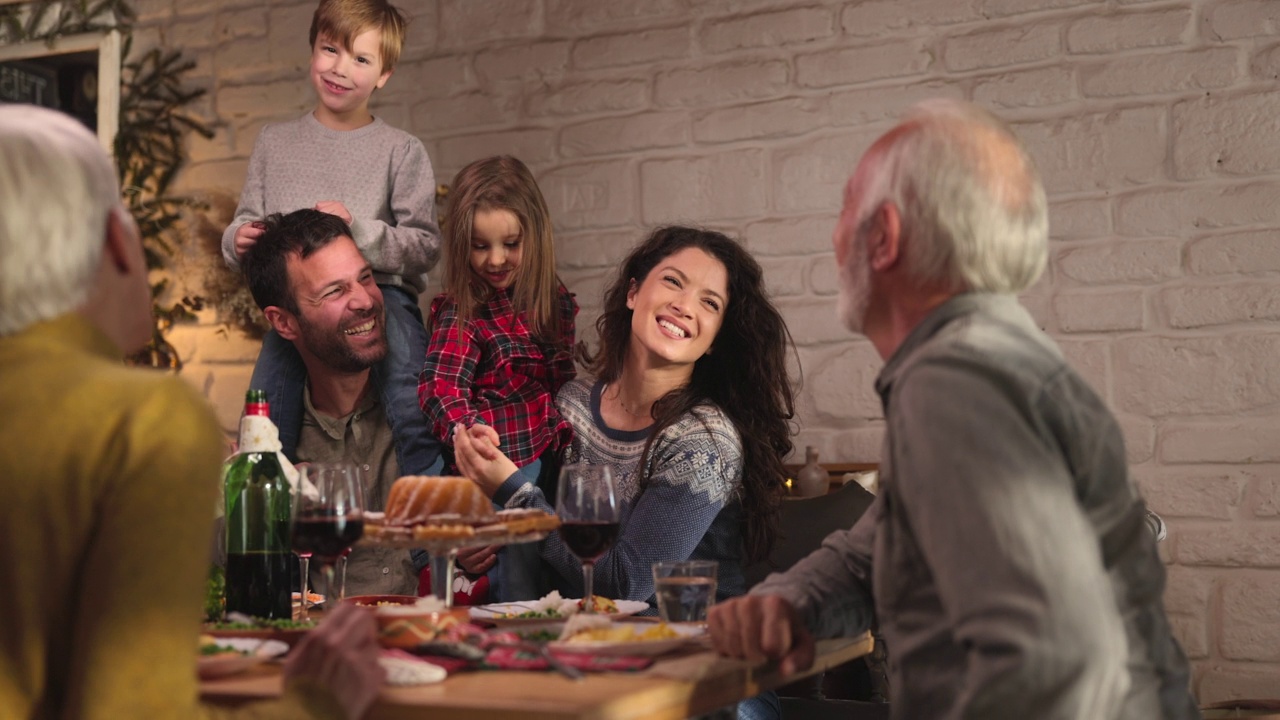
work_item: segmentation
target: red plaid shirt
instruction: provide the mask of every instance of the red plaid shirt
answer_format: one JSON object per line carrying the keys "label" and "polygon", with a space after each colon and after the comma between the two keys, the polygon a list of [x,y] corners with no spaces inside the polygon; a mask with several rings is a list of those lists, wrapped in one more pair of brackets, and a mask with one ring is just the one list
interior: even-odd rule
{"label": "red plaid shirt", "polygon": [[497,292],[464,326],[458,323],[455,300],[443,293],[431,302],[432,330],[418,392],[420,404],[437,437],[452,446],[452,427],[459,422],[468,428],[478,421],[493,427],[500,437],[500,449],[520,468],[538,458],[547,449],[558,450],[568,445],[573,429],[557,410],[553,398],[562,385],[575,377],[572,350],[575,338],[575,318],[578,308],[573,295],[561,283],[558,298],[562,336],[556,344],[540,343],[532,337],[523,315],[514,313],[509,291]]}

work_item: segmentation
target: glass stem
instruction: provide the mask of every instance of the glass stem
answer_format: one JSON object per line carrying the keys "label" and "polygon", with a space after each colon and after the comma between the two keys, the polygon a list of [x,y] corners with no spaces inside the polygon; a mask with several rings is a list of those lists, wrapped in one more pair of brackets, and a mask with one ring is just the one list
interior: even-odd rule
{"label": "glass stem", "polygon": [[337,596],[339,604],[345,600],[345,580],[347,568],[347,555],[343,554],[339,560],[340,565]]}
{"label": "glass stem", "polygon": [[583,612],[590,613],[594,611],[593,594],[593,562],[584,562],[582,567],[584,584],[584,605]]}
{"label": "glass stem", "polygon": [[330,562],[326,562],[322,560],[321,565],[322,571],[325,578],[327,592],[325,597],[336,597],[335,592],[335,570],[334,563]]}
{"label": "glass stem", "polygon": [[300,583],[301,587],[298,620],[306,623],[309,619],[309,603],[308,599],[309,583],[309,567],[310,555],[299,555],[300,567]]}

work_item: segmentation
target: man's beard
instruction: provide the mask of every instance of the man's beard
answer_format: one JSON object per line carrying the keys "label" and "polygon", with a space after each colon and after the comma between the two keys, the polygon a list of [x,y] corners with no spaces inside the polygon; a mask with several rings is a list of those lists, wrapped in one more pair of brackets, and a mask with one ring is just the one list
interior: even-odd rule
{"label": "man's beard", "polygon": [[869,261],[865,256],[863,233],[859,230],[845,263],[838,269],[839,281],[838,316],[844,326],[852,332],[862,334],[870,299],[870,272]]}
{"label": "man's beard", "polygon": [[[361,316],[352,319],[331,331],[324,330],[308,322],[304,316],[299,315],[300,339],[309,352],[324,364],[337,372],[354,373],[366,370],[384,359],[388,350],[384,324],[385,314],[380,307]],[[350,343],[344,330],[366,323],[371,318],[377,318],[375,329],[379,332],[380,342],[358,352]]]}

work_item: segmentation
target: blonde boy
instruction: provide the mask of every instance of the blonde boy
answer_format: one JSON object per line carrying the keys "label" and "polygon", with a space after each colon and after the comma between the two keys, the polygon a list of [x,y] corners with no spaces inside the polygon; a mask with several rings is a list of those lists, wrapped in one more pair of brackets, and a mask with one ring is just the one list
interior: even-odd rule
{"label": "blonde boy", "polygon": [[[430,160],[420,140],[370,114],[369,98],[390,79],[404,43],[406,22],[400,11],[383,0],[321,0],[310,27],[311,58],[308,75],[317,96],[316,108],[295,120],[264,126],[256,141],[236,215],[223,236],[223,255],[232,269],[262,234],[261,218],[310,207],[340,217],[351,226],[354,242],[373,268],[386,302],[389,355],[374,371],[380,375],[381,399],[397,442],[398,460],[402,473],[424,472],[437,458],[440,450],[421,414],[416,395],[417,376],[425,356],[426,336],[416,298],[425,288],[423,276],[437,261],[441,246],[434,205],[435,180]],[[305,369],[295,348],[273,330],[266,335],[250,386],[266,390],[286,454],[296,459],[297,446],[320,416],[341,420],[354,413],[354,407],[327,403],[322,389],[305,387]],[[356,332],[355,323],[340,332]]]}

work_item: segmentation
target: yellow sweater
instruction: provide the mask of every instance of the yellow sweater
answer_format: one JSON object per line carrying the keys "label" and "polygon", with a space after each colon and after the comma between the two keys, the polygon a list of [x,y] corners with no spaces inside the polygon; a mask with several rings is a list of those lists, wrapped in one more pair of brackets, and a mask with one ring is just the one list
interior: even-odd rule
{"label": "yellow sweater", "polygon": [[159,372],[126,368],[119,362],[120,352],[109,339],[77,314],[69,314],[0,339],[0,718],[186,718],[190,717],[295,718],[310,714],[339,715],[331,694],[295,685],[280,701],[246,706],[233,711],[207,708],[198,704],[195,665],[212,519],[222,451],[219,429],[205,401],[182,380]]}

